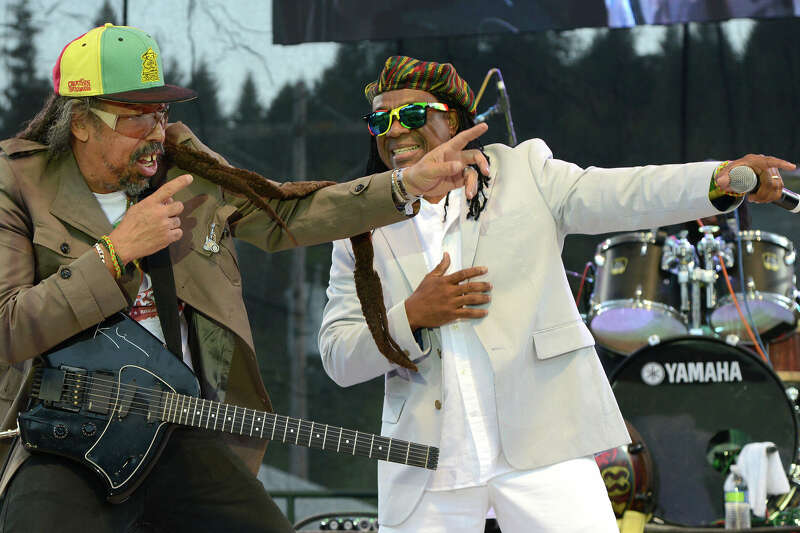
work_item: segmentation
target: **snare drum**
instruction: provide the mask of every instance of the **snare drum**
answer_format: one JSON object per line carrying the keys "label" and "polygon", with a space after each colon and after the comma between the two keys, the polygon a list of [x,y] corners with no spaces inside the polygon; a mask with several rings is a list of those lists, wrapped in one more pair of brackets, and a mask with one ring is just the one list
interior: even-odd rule
{"label": "snare drum", "polygon": [[678,311],[680,304],[680,292],[676,275],[661,269],[661,261],[663,245],[658,243],[652,232],[635,232],[609,238],[598,246],[595,257],[597,268],[594,291],[592,295],[589,325],[598,343],[620,354],[629,354],[647,344],[650,337],[655,335],[662,339],[685,335],[687,331],[686,318]]}
{"label": "snare drum", "polygon": [[[793,327],[796,322],[795,279],[794,269],[795,253],[792,242],[784,236],[758,230],[739,231],[742,243],[742,263],[749,307],[756,327],[759,333],[775,332]],[[745,339],[746,332],[721,272],[715,286],[718,297],[717,306],[710,313],[709,322],[714,331],[720,335],[733,334]],[[734,241],[734,268],[729,268],[728,273],[742,312],[746,313],[737,265],[738,257],[737,245]]]}

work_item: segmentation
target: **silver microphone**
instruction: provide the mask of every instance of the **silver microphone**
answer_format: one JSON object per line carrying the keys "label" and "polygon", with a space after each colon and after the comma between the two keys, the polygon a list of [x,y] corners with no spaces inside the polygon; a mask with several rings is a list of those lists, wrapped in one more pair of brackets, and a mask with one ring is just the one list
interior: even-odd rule
{"label": "silver microphone", "polygon": [[[747,166],[736,166],[729,172],[730,180],[730,186],[733,191],[737,193],[747,193],[756,192],[760,185],[759,178],[753,170],[753,169]],[[800,195],[783,187],[781,198],[772,202],[774,204],[793,213],[800,213]]]}

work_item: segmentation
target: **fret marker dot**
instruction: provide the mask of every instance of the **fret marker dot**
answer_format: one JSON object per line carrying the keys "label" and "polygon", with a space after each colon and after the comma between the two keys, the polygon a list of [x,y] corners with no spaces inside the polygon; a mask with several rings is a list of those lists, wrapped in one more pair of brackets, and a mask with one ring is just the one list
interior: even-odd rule
{"label": "fret marker dot", "polygon": [[196,415],[200,413],[201,412],[197,411],[195,413]]}
{"label": "fret marker dot", "polygon": [[215,414],[212,414],[211,417],[214,418],[215,418]]}
{"label": "fret marker dot", "polygon": [[188,409],[184,409],[183,412],[186,412],[184,413],[188,412]]}
{"label": "fret marker dot", "polygon": [[382,450],[382,446],[379,446],[379,450]]}
{"label": "fret marker dot", "polygon": [[292,430],[294,429],[290,430],[290,433],[293,433],[294,430]]}
{"label": "fret marker dot", "polygon": [[261,419],[259,418],[256,420],[259,422],[261,422]]}
{"label": "fret marker dot", "polygon": [[231,420],[231,417],[228,417],[228,420]]}
{"label": "fret marker dot", "polygon": [[345,440],[347,441],[345,442],[349,444],[349,440]]}
{"label": "fret marker dot", "polygon": [[321,436],[318,434],[315,436],[318,438]]}

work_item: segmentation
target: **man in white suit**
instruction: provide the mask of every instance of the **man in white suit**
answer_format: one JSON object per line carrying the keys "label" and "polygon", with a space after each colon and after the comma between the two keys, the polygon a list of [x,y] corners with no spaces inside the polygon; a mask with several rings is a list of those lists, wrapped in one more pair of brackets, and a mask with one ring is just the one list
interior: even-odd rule
{"label": "man in white suit", "polygon": [[[586,168],[554,159],[544,142],[535,138],[513,148],[497,144],[484,148],[492,166],[489,176],[479,175],[479,191],[453,191],[447,197],[424,195],[414,218],[373,231],[374,267],[382,280],[388,332],[409,359],[402,367],[382,356],[364,319],[354,285],[354,260],[350,242],[336,242],[319,344],[325,371],[342,387],[383,376],[385,380],[382,435],[440,446],[439,468],[435,472],[393,463],[379,463],[379,520],[382,532],[483,532],[487,510],[493,506],[503,533],[542,531],[616,532],[615,519],[593,453],[630,442],[624,422],[593,346],[594,342],[574,304],[560,257],[566,234],[629,231],[685,221],[735,208],[742,199],[726,194],[729,168],[746,163],[757,171],[763,183],[753,201],[771,201],[783,187],[777,168],[795,168],[784,160],[752,155],[727,164],[713,162],[617,169]],[[471,124],[475,109],[474,95],[452,66],[397,56],[388,59],[378,79],[364,89],[374,111],[365,117],[374,139],[369,172],[394,168],[402,186],[402,169]],[[407,197],[409,211],[417,208],[417,198]]]}

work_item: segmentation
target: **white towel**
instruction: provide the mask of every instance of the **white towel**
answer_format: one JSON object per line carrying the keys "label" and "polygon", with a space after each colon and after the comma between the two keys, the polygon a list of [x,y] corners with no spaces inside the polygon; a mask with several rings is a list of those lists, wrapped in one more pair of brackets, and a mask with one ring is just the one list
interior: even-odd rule
{"label": "white towel", "polygon": [[[780,460],[780,456],[777,450],[771,453],[766,450],[775,445],[771,442],[758,442],[745,445],[738,456],[736,464],[731,466],[731,471],[737,473],[744,478],[748,488],[749,500],[753,514],[760,517],[765,517],[767,495],[786,494],[790,489],[789,483]],[[725,490],[730,490],[733,485],[733,474],[729,474],[724,484]]]}

